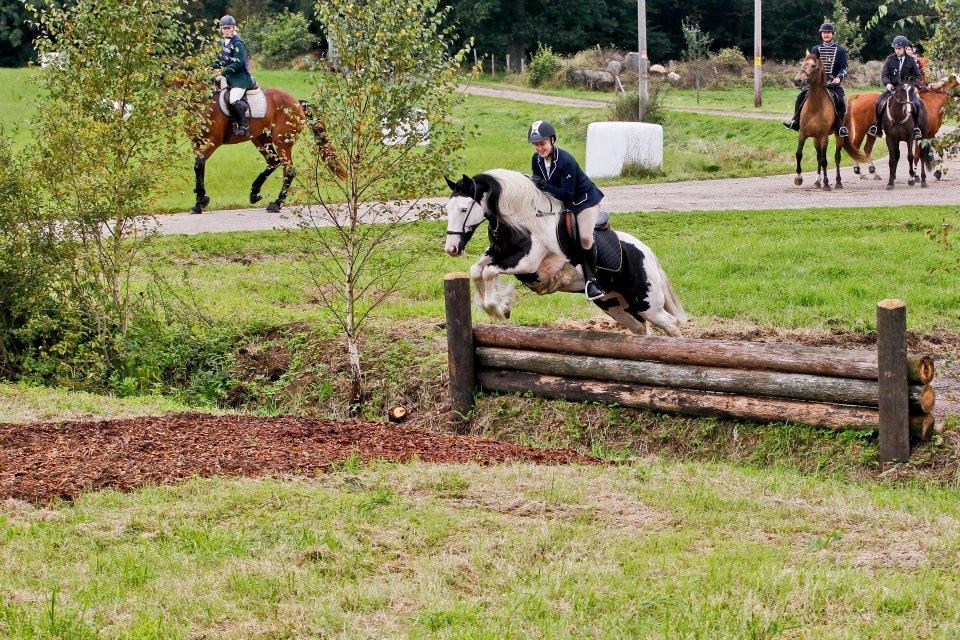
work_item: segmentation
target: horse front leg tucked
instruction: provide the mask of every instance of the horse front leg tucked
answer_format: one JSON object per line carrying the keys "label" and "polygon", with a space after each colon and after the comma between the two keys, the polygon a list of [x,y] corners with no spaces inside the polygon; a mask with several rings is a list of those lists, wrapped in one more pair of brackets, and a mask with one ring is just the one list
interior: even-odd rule
{"label": "horse front leg tucked", "polygon": [[[546,248],[540,242],[534,242],[529,252],[518,260],[514,266],[506,268],[494,263],[492,256],[487,255],[471,268],[471,277],[478,271],[481,282],[477,284],[478,291],[482,291],[481,306],[488,315],[498,319],[509,319],[515,286],[514,281],[504,282],[497,279],[502,275],[526,275],[536,273],[547,254]],[[480,266],[488,257],[490,261],[484,266]]]}

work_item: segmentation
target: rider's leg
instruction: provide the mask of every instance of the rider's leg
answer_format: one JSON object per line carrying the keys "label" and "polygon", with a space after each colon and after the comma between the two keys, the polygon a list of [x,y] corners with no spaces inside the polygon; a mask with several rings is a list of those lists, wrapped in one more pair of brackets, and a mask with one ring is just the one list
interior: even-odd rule
{"label": "rider's leg", "polygon": [[885,101],[890,94],[890,92],[885,90],[880,96],[875,103],[876,121],[871,125],[867,131],[868,135],[880,138],[884,137],[883,136],[882,126],[883,108]]}
{"label": "rider's leg", "polygon": [[582,250],[584,275],[586,283],[585,292],[588,298],[593,300],[606,295],[596,282],[597,264],[597,250],[594,244],[594,230],[597,218],[600,212],[599,204],[585,209],[576,215],[578,233]]}
{"label": "rider's leg", "polygon": [[787,128],[792,130],[799,131],[799,122],[801,110],[807,96],[807,90],[803,89],[797,96],[795,104],[795,111],[792,118],[782,123]]}
{"label": "rider's leg", "polygon": [[237,126],[236,135],[242,136],[246,136],[249,132],[247,117],[248,104],[244,98],[246,90],[242,88],[234,87],[229,89],[228,102],[232,113],[237,122]]}
{"label": "rider's leg", "polygon": [[841,85],[834,85],[833,90],[837,97],[835,103],[837,106],[838,128],[838,134],[842,137],[849,137],[849,132],[845,124],[846,106],[845,93]]}
{"label": "rider's leg", "polygon": [[921,140],[923,136],[920,124],[920,119],[923,108],[923,105],[919,97],[914,93],[911,99],[913,106],[912,112],[914,124],[913,136],[915,140]]}

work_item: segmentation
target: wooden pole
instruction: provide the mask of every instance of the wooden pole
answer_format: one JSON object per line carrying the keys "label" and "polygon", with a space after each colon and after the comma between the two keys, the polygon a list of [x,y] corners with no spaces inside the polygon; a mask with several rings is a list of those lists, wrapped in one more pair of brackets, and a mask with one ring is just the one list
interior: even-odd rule
{"label": "wooden pole", "polygon": [[[477,347],[476,352],[477,365],[489,369],[503,369],[577,378],[630,383],[660,387],[677,388],[843,404],[877,407],[879,390],[877,381],[815,375],[639,361],[484,347]],[[931,386],[910,386],[909,395],[911,406],[921,413],[930,413],[936,398]]]}
{"label": "wooden pole", "polygon": [[495,54],[491,54],[491,76],[495,76]]}
{"label": "wooden pole", "polygon": [[448,362],[449,388],[451,403],[452,421],[462,426],[466,423],[474,402],[475,379],[474,356],[469,277],[462,273],[450,273],[444,277],[444,293],[446,313],[446,327],[448,347]]}
{"label": "wooden pole", "polygon": [[879,379],[879,451],[881,462],[907,462],[910,454],[909,405],[907,386],[906,319],[906,306],[901,300],[887,299],[877,304],[878,361]]}
{"label": "wooden pole", "polygon": [[755,0],[754,33],[754,98],[755,108],[760,108],[762,105],[762,62],[761,21],[762,13],[761,0]]}
{"label": "wooden pole", "polygon": [[[878,380],[877,352],[790,344],[735,341],[683,339],[655,336],[635,336],[621,333],[566,330],[545,328],[479,324],[474,327],[475,343],[482,346],[670,363],[725,367]],[[933,359],[928,356],[911,356],[908,362],[910,382],[927,385],[934,377]]]}
{"label": "wooden pole", "polygon": [[505,73],[509,74],[511,70],[510,63],[510,56],[509,54],[505,54],[506,63],[505,66]]}
{"label": "wooden pole", "polygon": [[639,119],[642,120],[646,113],[646,109],[648,101],[648,59],[646,25],[646,15],[645,0],[637,0],[638,38],[638,52],[639,56],[638,65],[638,75]]}
{"label": "wooden pole", "polygon": [[541,397],[560,398],[572,401],[622,405],[627,407],[689,415],[714,415],[760,423],[791,422],[836,429],[872,429],[877,427],[880,412],[874,408],[849,406],[709,392],[567,378],[515,371],[481,370],[477,376],[481,387],[490,391],[530,393]]}

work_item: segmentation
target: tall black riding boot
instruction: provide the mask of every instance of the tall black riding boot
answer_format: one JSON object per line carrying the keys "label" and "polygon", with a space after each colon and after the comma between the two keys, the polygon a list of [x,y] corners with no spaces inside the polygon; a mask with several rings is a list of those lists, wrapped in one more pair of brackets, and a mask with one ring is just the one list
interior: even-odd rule
{"label": "tall black riding boot", "polygon": [[876,106],[876,122],[869,127],[867,132],[868,134],[877,138],[882,138],[883,136],[882,124],[883,112],[882,105],[883,107],[883,102],[882,102]]}
{"label": "tall black riding boot", "polygon": [[923,136],[922,135],[922,131],[920,127],[920,109],[914,104],[913,112],[912,114],[914,123],[913,136],[914,140],[921,140]]}
{"label": "tall black riding boot", "polygon": [[838,109],[838,120],[839,118],[838,134],[842,137],[849,137],[849,132],[845,124],[846,107],[845,102],[842,102]]}
{"label": "tall black riding boot", "polygon": [[801,110],[807,96],[807,90],[804,90],[799,93],[795,103],[795,111],[792,119],[783,122],[782,124],[787,128],[795,131],[799,131],[799,122]]}
{"label": "tall black riding boot", "polygon": [[585,285],[585,293],[589,300],[597,300],[606,294],[599,286],[596,279],[597,267],[597,248],[595,243],[589,250],[583,250],[583,267],[586,284]]}
{"label": "tall black riding boot", "polygon": [[232,112],[237,123],[233,133],[237,136],[241,137],[245,137],[249,135],[249,130],[247,114],[248,110],[248,104],[246,100],[240,99],[230,105]]}

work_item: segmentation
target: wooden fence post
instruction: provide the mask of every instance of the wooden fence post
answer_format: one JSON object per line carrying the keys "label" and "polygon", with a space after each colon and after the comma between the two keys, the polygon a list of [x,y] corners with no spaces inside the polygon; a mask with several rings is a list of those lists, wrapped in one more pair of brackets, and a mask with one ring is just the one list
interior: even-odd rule
{"label": "wooden fence post", "polygon": [[473,333],[471,313],[470,284],[468,275],[463,273],[450,273],[444,277],[444,292],[446,315],[446,327],[448,347],[448,366],[452,419],[462,426],[473,407],[476,380],[475,375]]}
{"label": "wooden fence post", "polygon": [[881,462],[907,462],[910,454],[909,408],[907,368],[906,329],[906,306],[901,300],[887,299],[878,303],[877,310],[879,401],[879,451]]}

